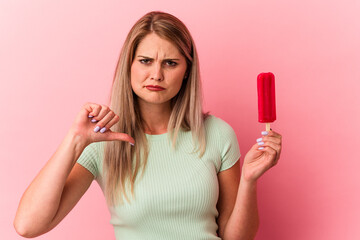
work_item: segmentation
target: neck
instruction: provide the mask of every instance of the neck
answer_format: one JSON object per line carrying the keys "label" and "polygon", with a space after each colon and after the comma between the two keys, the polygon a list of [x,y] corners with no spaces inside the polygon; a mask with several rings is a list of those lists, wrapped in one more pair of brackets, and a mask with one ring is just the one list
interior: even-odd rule
{"label": "neck", "polygon": [[145,133],[154,135],[166,133],[167,131],[167,126],[170,118],[171,112],[170,102],[169,102],[165,104],[145,104],[139,101],[139,105],[142,119],[143,119],[144,129]]}

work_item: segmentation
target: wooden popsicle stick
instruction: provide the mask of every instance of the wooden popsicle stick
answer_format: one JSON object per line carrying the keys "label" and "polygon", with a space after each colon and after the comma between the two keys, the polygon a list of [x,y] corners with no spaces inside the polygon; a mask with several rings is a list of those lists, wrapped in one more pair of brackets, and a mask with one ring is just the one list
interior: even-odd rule
{"label": "wooden popsicle stick", "polygon": [[270,123],[266,123],[266,131],[269,132],[270,130]]}

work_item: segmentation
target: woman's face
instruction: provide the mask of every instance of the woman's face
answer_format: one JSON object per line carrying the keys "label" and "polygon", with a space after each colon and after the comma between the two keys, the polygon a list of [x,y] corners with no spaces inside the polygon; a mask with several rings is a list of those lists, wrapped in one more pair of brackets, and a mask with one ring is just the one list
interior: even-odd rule
{"label": "woman's face", "polygon": [[171,42],[161,38],[154,33],[150,33],[140,43],[137,48],[131,68],[131,85],[133,90],[137,96],[140,104],[169,104],[171,99],[176,96],[180,89],[184,78],[187,66],[185,58],[178,50],[176,46]]}

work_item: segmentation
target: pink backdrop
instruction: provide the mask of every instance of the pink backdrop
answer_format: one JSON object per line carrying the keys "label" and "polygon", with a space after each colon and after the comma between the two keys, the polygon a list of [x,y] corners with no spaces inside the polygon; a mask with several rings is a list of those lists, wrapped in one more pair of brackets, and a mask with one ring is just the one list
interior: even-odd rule
{"label": "pink backdrop", "polygon": [[[275,1],[258,0],[238,1],[202,1],[186,0],[173,2],[161,0],[147,1],[97,1],[84,0],[40,1],[0,0],[0,75],[1,83],[0,106],[2,128],[0,142],[3,169],[0,174],[0,239],[19,239],[11,224],[22,193],[39,170],[55,151],[82,105],[86,102],[106,103],[117,58],[126,34],[135,21],[148,11],[161,10],[174,14],[184,21],[192,33],[199,51],[204,90],[205,108],[232,125],[237,134],[243,157],[265,126],[257,122],[256,75],[264,71],[273,71],[276,77],[277,109],[278,120],[271,127],[283,134],[283,152],[279,164],[264,175],[259,182],[259,205],[261,224],[256,240],[317,240],[360,239],[359,217],[360,207],[359,155],[357,151],[360,119],[360,22],[359,18],[360,2],[356,0],[335,1],[331,0]],[[97,184],[93,184],[75,208],[56,229],[38,239],[115,239],[103,196]]]}

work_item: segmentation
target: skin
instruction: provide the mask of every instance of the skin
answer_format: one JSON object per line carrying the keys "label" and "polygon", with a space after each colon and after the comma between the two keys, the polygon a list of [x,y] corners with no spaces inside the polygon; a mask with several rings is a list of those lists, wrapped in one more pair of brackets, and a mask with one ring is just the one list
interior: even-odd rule
{"label": "skin", "polygon": [[[241,171],[240,183],[237,186],[237,193],[234,201],[234,186],[230,186],[237,184],[239,172],[239,162],[229,169],[219,173],[218,177],[219,181],[220,195],[218,204],[220,209],[225,209],[220,211],[219,220],[220,218],[218,235],[223,239],[229,240],[242,239],[247,240],[254,239],[259,226],[259,220],[257,204],[257,181],[262,175],[272,167],[276,165],[280,157],[281,151],[282,136],[274,131],[270,131],[267,136],[262,136],[262,140],[264,149],[257,149],[261,146],[257,143],[252,146],[244,158],[244,162]],[[227,214],[224,218],[222,214]]]}
{"label": "skin", "polygon": [[[76,162],[86,146],[93,142],[104,141],[126,141],[134,144],[134,139],[123,133],[112,132],[110,128],[119,121],[119,117],[107,106],[94,103],[86,103],[76,117],[73,124],[55,153],[41,170],[26,190],[20,201],[14,222],[15,229],[23,237],[35,237],[43,234],[54,228],[72,209],[87,190],[94,178],[90,172]],[[148,34],[140,44],[135,54],[135,59],[131,67],[131,86],[138,97],[140,109],[145,125],[145,132],[149,134],[161,134],[165,132],[170,115],[170,101],[178,92],[186,73],[186,60],[172,43],[153,34]],[[229,240],[236,239],[254,239],[258,226],[258,213],[256,199],[256,187],[257,181],[265,172],[276,164],[280,156],[281,148],[281,135],[271,130],[267,136],[263,137],[263,150],[258,149],[258,143],[254,144],[245,157],[240,176],[240,166],[239,161],[232,167],[218,174],[219,188],[220,193],[217,208],[219,212],[218,223],[218,235],[223,239]],[[165,91],[157,92],[147,90],[145,85],[158,85],[164,87]],[[107,129],[104,133],[94,132],[95,125]],[[92,123],[89,119],[89,115],[98,122]]]}
{"label": "skin", "polygon": [[[56,151],[34,179],[24,193],[20,201],[14,221],[14,227],[18,234],[24,237],[35,237],[43,234],[54,228],[72,209],[87,190],[94,178],[94,176],[86,169],[76,162],[86,146],[92,142],[105,141],[125,141],[134,143],[134,139],[128,135],[123,133],[116,133],[109,130],[103,133],[94,132],[94,126],[105,126],[110,127],[120,120],[107,106],[91,103],[86,103],[76,117],[73,124]],[[99,122],[95,124],[91,122],[88,117],[89,113]]]}
{"label": "skin", "polygon": [[[138,97],[138,100],[142,117],[145,123],[145,132],[151,134],[160,134],[167,131],[167,124],[171,114],[170,101],[179,91],[187,69],[186,59],[179,51],[173,43],[161,38],[154,33],[147,35],[140,43],[135,53],[135,59],[132,64],[131,69],[131,81],[132,89]],[[157,85],[166,89],[162,91],[151,91],[146,88],[147,85]]]}

